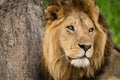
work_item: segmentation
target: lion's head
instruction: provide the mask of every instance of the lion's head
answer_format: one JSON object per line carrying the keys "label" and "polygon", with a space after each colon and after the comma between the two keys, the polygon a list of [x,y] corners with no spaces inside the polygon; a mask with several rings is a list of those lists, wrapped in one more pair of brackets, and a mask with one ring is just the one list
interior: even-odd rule
{"label": "lion's head", "polygon": [[55,80],[74,80],[79,79],[85,77],[89,78],[94,76],[97,75],[96,73],[101,71],[101,68],[104,68],[105,60],[110,58],[107,57],[110,57],[110,49],[112,46],[110,39],[111,41],[111,39],[109,35],[109,30],[107,26],[106,28],[106,24],[104,20],[99,13],[99,9],[94,3],[92,0],[75,0],[77,1],[71,0],[64,0],[56,3],[56,2],[47,8],[45,12],[46,12],[46,16],[47,22],[46,24],[44,37],[43,48],[44,53],[43,56],[45,62],[46,68],[47,68],[49,72]]}

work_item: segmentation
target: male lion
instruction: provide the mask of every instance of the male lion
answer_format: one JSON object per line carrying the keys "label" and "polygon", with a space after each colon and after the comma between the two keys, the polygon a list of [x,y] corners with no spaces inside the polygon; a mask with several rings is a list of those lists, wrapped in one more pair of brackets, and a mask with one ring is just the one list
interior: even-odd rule
{"label": "male lion", "polygon": [[43,44],[42,66],[41,71],[43,72],[43,76],[41,72],[41,79],[39,80],[120,80],[120,55],[119,51],[114,45],[111,38],[110,31],[103,16],[100,14],[98,6],[92,1],[94,0],[56,0],[50,6],[49,5],[45,11],[47,20],[45,30]]}

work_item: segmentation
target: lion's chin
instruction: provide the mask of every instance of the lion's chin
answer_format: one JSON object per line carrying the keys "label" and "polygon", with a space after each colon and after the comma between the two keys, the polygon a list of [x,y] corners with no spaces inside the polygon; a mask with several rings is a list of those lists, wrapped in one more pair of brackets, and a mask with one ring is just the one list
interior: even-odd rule
{"label": "lion's chin", "polygon": [[72,59],[70,63],[75,67],[80,68],[85,68],[89,66],[90,64],[90,63],[89,59],[85,58],[79,58],[77,59]]}

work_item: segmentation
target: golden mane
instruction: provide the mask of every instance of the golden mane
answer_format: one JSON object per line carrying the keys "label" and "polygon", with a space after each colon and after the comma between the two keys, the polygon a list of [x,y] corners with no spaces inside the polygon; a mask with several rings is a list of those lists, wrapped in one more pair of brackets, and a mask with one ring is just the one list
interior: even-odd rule
{"label": "golden mane", "polygon": [[[113,44],[110,33],[110,31],[106,22],[102,15],[100,14],[98,6],[92,1],[94,0],[59,0],[57,3],[56,1],[49,6],[47,8],[45,12],[46,14],[46,23],[44,36],[43,45],[43,62],[45,66],[45,71],[46,69],[49,74],[50,72],[50,76],[52,76],[54,80],[80,80],[78,79],[85,80],[92,80],[97,79],[99,75],[103,74],[107,68],[110,64],[112,56]],[[65,53],[61,46],[60,45],[59,37],[61,33],[60,34],[59,24],[62,24],[66,17],[72,10],[75,10],[79,12],[82,11],[86,13],[91,19],[96,27],[96,34],[94,44],[94,54],[95,54],[91,59],[91,64],[89,67],[85,68],[77,68],[71,65],[67,60],[64,54]]]}

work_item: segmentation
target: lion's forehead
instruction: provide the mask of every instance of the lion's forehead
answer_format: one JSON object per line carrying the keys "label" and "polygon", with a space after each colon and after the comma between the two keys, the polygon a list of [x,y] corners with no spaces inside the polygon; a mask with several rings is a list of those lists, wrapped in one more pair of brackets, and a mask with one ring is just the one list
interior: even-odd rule
{"label": "lion's forehead", "polygon": [[[83,27],[82,25],[89,26],[93,27],[94,25],[92,21],[86,13],[82,12],[73,12],[69,14],[63,23],[67,25],[80,25]],[[77,27],[79,26],[75,26]]]}

